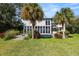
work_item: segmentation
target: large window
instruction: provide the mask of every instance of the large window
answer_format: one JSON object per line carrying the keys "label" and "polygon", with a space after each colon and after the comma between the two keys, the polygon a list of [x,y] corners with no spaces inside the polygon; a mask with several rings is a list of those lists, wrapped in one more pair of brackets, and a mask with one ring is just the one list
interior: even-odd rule
{"label": "large window", "polygon": [[45,33],[45,26],[43,26],[43,33]]}
{"label": "large window", "polygon": [[50,25],[50,21],[48,20],[46,20],[46,25]]}
{"label": "large window", "polygon": [[27,26],[27,31],[29,31],[29,26]]}
{"label": "large window", "polygon": [[46,33],[50,33],[50,26],[46,26]]}
{"label": "large window", "polygon": [[39,32],[40,33],[42,33],[42,26],[38,26]]}
{"label": "large window", "polygon": [[38,31],[37,25],[36,27],[35,25],[35,30]]}
{"label": "large window", "polygon": [[32,29],[32,27],[30,25],[29,28],[30,32]]}
{"label": "large window", "polygon": [[27,26],[26,30],[27,28],[27,31],[31,31],[32,29],[32,27],[31,26]]}

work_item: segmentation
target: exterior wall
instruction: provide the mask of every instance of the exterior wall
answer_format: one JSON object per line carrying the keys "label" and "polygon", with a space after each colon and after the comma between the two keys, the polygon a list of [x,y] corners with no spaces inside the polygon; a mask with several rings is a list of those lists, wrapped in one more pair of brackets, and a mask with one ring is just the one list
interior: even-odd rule
{"label": "exterior wall", "polygon": [[[40,21],[36,21],[36,26],[46,26],[45,21],[47,20],[44,20]],[[22,20],[22,21],[25,25],[26,26],[32,26],[31,22],[28,20]]]}
{"label": "exterior wall", "polygon": [[[36,21],[36,24],[35,26],[37,31],[40,32],[41,35],[51,35],[52,33],[51,33],[51,20],[42,20],[42,21]],[[27,31],[28,30],[27,27],[30,27],[32,29],[31,25],[32,26],[31,22],[29,20],[22,20],[23,23],[24,23],[24,29]],[[49,21],[50,23],[48,25],[46,25],[46,21],[48,22]],[[40,28],[42,28],[40,29]],[[42,30],[41,30],[42,29]],[[30,30],[29,31],[30,31]]]}

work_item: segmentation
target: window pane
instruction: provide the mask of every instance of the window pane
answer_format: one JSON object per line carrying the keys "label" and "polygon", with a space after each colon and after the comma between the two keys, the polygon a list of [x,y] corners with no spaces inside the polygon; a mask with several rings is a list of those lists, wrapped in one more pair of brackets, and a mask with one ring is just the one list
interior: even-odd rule
{"label": "window pane", "polygon": [[35,30],[38,31],[37,26],[35,26]]}
{"label": "window pane", "polygon": [[47,33],[50,33],[50,27],[47,27]]}
{"label": "window pane", "polygon": [[48,26],[46,26],[46,33],[50,33],[50,27]]}
{"label": "window pane", "polygon": [[46,20],[46,25],[50,25],[50,21],[48,20]]}
{"label": "window pane", "polygon": [[39,25],[38,27],[38,31],[40,34],[39,29]]}
{"label": "window pane", "polygon": [[46,21],[46,26],[47,24],[47,19]]}
{"label": "window pane", "polygon": [[39,33],[41,33],[41,27],[39,25]]}
{"label": "window pane", "polygon": [[42,25],[40,28],[41,32],[39,33],[42,33]]}
{"label": "window pane", "polygon": [[29,26],[27,26],[27,31],[29,31]]}
{"label": "window pane", "polygon": [[46,34],[47,32],[47,25],[46,27]]}
{"label": "window pane", "polygon": [[45,33],[45,26],[43,26],[43,33]]}
{"label": "window pane", "polygon": [[42,26],[39,26],[39,33],[42,33]]}
{"label": "window pane", "polygon": [[48,25],[50,25],[50,21],[48,21]]}
{"label": "window pane", "polygon": [[32,29],[31,25],[29,28],[30,32]]}

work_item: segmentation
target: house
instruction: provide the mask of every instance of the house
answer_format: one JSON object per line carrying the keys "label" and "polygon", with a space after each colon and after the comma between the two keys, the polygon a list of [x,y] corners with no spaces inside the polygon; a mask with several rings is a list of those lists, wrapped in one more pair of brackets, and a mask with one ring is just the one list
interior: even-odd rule
{"label": "house", "polygon": [[[36,21],[35,30],[37,30],[40,34],[42,36],[52,36],[53,34],[54,29],[57,29],[58,28],[57,25],[56,26],[54,22],[52,22],[52,18],[43,18],[43,20],[41,21]],[[22,20],[23,24],[24,24],[23,29],[23,33],[26,33],[31,31],[32,29],[32,25],[30,21],[28,20]]]}

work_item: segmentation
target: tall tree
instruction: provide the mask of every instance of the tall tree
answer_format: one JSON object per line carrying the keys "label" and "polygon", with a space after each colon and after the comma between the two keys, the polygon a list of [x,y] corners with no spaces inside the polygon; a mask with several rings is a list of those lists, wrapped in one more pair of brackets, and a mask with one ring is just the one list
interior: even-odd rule
{"label": "tall tree", "polygon": [[65,16],[67,20],[67,24],[72,24],[72,22],[74,19],[74,14],[72,10],[73,9],[67,8],[61,8],[60,12]]}
{"label": "tall tree", "polygon": [[24,5],[21,11],[21,18],[25,20],[28,20],[29,19],[32,24],[32,37],[34,40],[34,30],[36,22],[37,21],[38,21],[42,20],[43,16],[43,12],[42,9],[38,4],[34,3],[27,3],[29,4],[24,4]]}
{"label": "tall tree", "polygon": [[[0,24],[1,22],[0,26],[1,26],[0,29],[3,29],[1,27],[5,27],[3,28],[7,27],[5,28],[10,28],[12,24],[11,25],[12,21],[13,17],[14,19],[15,13],[15,8],[13,4],[5,3],[0,3]],[[3,26],[4,24],[5,26],[6,27]]]}
{"label": "tall tree", "polygon": [[64,25],[69,24],[69,25],[72,24],[73,18],[74,20],[74,15],[71,9],[69,8],[60,8],[62,9],[58,12],[56,14],[54,17],[55,22],[58,23],[62,24],[63,30],[63,38],[65,38],[65,34],[66,26]]}
{"label": "tall tree", "polygon": [[56,15],[54,17],[54,22],[58,24],[62,24],[63,30],[63,34],[62,38],[65,38],[65,24],[66,20],[65,16],[60,13],[61,12],[56,12]]}

